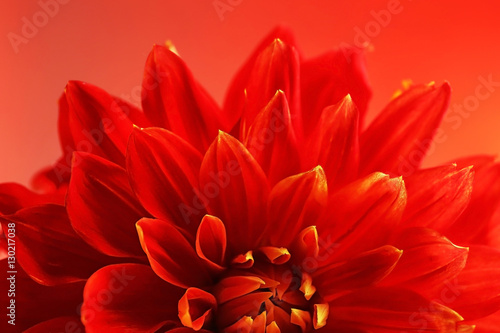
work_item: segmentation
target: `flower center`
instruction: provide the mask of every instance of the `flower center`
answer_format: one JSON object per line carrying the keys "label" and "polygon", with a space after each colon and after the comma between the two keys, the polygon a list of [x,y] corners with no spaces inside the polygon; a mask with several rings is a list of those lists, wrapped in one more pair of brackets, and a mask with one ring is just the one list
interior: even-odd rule
{"label": "flower center", "polygon": [[[235,257],[231,262],[228,269],[224,271],[216,285],[206,289],[202,309],[194,310],[198,315],[193,322],[198,320],[198,327],[194,327],[187,322],[183,321],[184,325],[200,330],[199,319],[203,316],[204,328],[211,327],[221,332],[303,332],[309,332],[325,326],[328,315],[328,304],[322,300],[313,283],[311,276],[292,260],[292,256],[286,248],[268,247],[263,247]],[[200,303],[200,295],[196,295],[191,301]],[[210,310],[210,316],[206,315]]]}

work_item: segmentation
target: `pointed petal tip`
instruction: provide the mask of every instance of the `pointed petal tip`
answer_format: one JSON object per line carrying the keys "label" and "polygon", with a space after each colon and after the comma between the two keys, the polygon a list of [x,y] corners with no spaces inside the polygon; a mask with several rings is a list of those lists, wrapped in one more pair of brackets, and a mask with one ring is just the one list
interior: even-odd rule
{"label": "pointed petal tip", "polygon": [[314,172],[318,174],[319,175],[324,175],[324,170],[322,166],[321,165],[317,165],[317,166],[313,168],[310,172]]}
{"label": "pointed petal tip", "polygon": [[283,98],[286,98],[284,91],[282,89],[278,89],[275,94],[274,98],[277,98],[279,96]]}
{"label": "pointed petal tip", "polygon": [[175,54],[179,56],[179,54],[177,50],[177,49],[174,44],[171,40],[167,40],[164,45],[166,48]]}
{"label": "pointed petal tip", "polygon": [[86,83],[81,81],[75,80],[69,80],[66,84],[65,88],[64,89],[64,94],[68,95],[68,94],[76,92],[79,90],[81,90],[84,86],[88,85]]}

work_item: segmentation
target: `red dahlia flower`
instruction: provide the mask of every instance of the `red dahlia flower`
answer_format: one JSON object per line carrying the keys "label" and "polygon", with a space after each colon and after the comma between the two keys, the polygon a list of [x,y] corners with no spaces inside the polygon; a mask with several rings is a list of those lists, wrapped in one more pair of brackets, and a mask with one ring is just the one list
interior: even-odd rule
{"label": "red dahlia flower", "polygon": [[[143,85],[142,111],[88,84],[70,81],[60,101],[59,131],[64,154],[55,166],[37,175],[37,182],[48,193],[41,197],[13,185],[4,185],[1,222],[6,230],[14,224],[18,238],[18,262],[32,279],[34,294],[67,290],[70,301],[64,302],[57,297],[49,303],[53,308],[33,317],[18,318],[31,333],[58,330],[78,329],[75,316],[79,316],[87,332],[467,332],[500,332],[500,256],[498,219],[500,208],[500,165],[489,157],[474,157],[431,169],[420,169],[420,164],[449,103],[450,85],[415,85],[398,95],[364,131],[361,126],[371,92],[365,76],[361,50],[339,49],[312,60],[303,60],[290,33],[277,28],[262,43],[234,79],[222,111],[194,79],[182,60],[166,47],[155,46],[147,62]],[[81,309],[70,314],[66,309],[84,301]],[[29,306],[37,313],[37,300]],[[57,195],[67,193],[64,203]]]}

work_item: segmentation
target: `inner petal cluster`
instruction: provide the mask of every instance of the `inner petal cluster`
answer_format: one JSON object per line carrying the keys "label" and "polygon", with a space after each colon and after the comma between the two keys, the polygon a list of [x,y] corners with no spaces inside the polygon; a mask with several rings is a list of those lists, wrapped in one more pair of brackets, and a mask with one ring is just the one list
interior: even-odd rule
{"label": "inner petal cluster", "polygon": [[218,280],[214,285],[204,289],[194,288],[189,288],[179,302],[179,317],[184,325],[197,330],[204,328],[215,329],[225,332],[308,332],[325,326],[328,317],[329,309],[328,305],[319,294],[310,275],[295,264],[288,249],[280,247],[261,247],[256,250],[234,256],[230,261],[229,268],[223,272]]}

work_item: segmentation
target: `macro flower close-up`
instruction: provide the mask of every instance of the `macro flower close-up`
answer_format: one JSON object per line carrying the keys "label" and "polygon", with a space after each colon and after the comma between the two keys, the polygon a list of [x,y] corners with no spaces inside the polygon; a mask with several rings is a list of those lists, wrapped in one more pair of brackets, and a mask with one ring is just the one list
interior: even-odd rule
{"label": "macro flower close-up", "polygon": [[[228,332],[268,333],[344,332],[348,333],[409,332],[500,332],[500,164],[494,155],[477,155],[457,158],[439,166],[423,168],[422,163],[449,108],[452,88],[448,82],[413,83],[405,81],[374,119],[366,119],[372,90],[367,76],[364,48],[341,46],[316,57],[304,57],[291,30],[280,25],[263,38],[232,79],[221,107],[192,74],[172,42],[154,46],[147,59],[143,77],[140,108],[82,80],[68,82],[59,100],[58,131],[62,155],[53,165],[36,173],[33,183],[36,191],[15,183],[0,183],[0,220],[4,233],[2,269],[16,268],[17,324],[18,332]],[[15,233],[16,263],[11,260],[9,238]],[[12,282],[7,277],[0,284],[5,291]]]}

